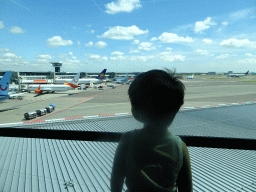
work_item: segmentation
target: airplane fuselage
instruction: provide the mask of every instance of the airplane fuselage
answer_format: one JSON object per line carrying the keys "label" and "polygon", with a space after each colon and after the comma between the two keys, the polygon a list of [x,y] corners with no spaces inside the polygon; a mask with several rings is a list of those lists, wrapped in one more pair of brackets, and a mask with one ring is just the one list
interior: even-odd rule
{"label": "airplane fuselage", "polygon": [[[93,79],[79,79],[78,84],[90,84],[90,82],[95,83],[93,84],[98,84],[102,83],[103,80]],[[70,79],[55,79],[55,83],[66,83],[70,82]]]}
{"label": "airplane fuselage", "polygon": [[[63,91],[70,90],[74,90],[74,88],[70,86],[66,85],[42,85],[41,84],[40,89],[42,92],[45,91]],[[39,87],[39,85],[29,85],[27,89],[29,90],[27,91],[34,91],[38,89]]]}

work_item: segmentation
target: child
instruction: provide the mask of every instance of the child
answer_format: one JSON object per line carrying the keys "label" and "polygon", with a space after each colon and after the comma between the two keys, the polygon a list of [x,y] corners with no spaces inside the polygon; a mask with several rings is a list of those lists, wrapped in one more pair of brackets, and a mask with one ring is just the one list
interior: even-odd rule
{"label": "child", "polygon": [[128,92],[132,107],[132,113],[135,119],[145,124],[143,129],[137,129],[124,133],[120,141],[115,154],[111,178],[111,192],[121,192],[123,188],[124,178],[126,179],[127,192],[176,192],[178,187],[178,192],[188,192],[192,191],[192,175],[189,154],[186,144],[177,136],[171,134],[168,129],[180,108],[184,102],[184,94],[185,88],[182,82],[175,77],[175,70],[172,74],[171,70],[166,69],[166,71],[160,70],[153,70],[143,73],[136,77],[134,81],[130,86]]}

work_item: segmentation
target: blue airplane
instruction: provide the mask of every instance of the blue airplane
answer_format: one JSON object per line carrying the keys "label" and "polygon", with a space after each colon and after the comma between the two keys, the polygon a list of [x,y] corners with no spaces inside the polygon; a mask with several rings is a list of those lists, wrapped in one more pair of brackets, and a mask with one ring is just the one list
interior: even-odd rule
{"label": "blue airplane", "polygon": [[125,78],[126,79],[115,79],[114,82],[119,83],[124,83],[128,81],[128,72]]}
{"label": "blue airplane", "polygon": [[2,79],[0,81],[0,101],[2,100],[9,99],[10,97],[10,95],[8,95],[9,88],[10,82],[11,73],[12,73],[11,71],[7,71],[4,75]]}

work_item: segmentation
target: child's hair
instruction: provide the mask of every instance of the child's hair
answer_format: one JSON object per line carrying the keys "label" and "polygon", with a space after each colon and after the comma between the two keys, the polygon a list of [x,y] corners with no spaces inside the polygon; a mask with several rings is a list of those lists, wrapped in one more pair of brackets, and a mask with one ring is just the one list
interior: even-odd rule
{"label": "child's hair", "polygon": [[146,119],[152,121],[160,121],[164,119],[170,115],[176,115],[180,108],[184,102],[185,87],[183,83],[179,80],[175,74],[175,70],[173,73],[170,69],[165,68],[166,71],[160,70],[151,70],[141,74],[136,77],[133,82],[130,86],[128,92],[132,107],[137,111],[143,114]]}

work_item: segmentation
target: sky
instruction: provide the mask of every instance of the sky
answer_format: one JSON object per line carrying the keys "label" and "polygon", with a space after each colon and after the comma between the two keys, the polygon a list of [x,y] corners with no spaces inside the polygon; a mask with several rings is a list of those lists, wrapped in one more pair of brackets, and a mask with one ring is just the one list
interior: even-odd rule
{"label": "sky", "polygon": [[0,71],[14,70],[19,71],[55,71],[50,62],[63,62],[61,72],[100,72],[105,68],[110,72],[142,72],[154,69],[162,69],[166,67],[179,73],[189,72],[226,72],[231,71],[239,73],[244,73],[248,70],[256,73],[256,2],[252,0],[200,0],[196,1],[174,0],[81,0],[74,0],[70,1],[64,0],[0,0]]}

